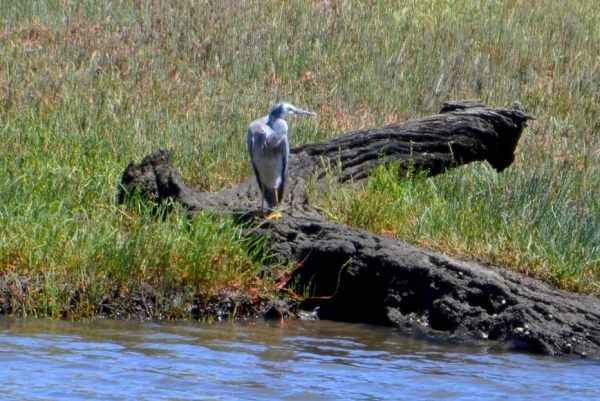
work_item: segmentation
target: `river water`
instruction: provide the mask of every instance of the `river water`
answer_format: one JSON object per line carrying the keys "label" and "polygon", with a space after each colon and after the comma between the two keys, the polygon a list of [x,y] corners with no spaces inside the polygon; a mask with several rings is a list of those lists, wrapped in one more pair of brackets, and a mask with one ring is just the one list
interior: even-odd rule
{"label": "river water", "polygon": [[464,345],[422,340],[400,333],[393,328],[319,321],[253,322],[248,323],[146,322],[99,320],[87,324],[45,319],[0,317],[0,400],[68,399],[187,400],[195,399],[218,400],[243,400],[440,399],[600,399],[600,363],[584,360],[568,360],[495,350],[486,343]]}

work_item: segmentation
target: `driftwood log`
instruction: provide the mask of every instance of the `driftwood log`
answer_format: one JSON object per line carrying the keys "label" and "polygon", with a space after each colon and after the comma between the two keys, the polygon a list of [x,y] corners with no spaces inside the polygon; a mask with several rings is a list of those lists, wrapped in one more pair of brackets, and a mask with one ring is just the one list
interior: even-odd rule
{"label": "driftwood log", "polygon": [[[286,197],[286,208],[281,219],[264,223],[253,232],[268,237],[268,243],[281,259],[302,261],[294,271],[297,286],[312,284],[313,297],[303,302],[303,308],[319,307],[318,314],[323,319],[393,325],[430,336],[458,339],[479,339],[544,354],[600,357],[600,300],[592,296],[565,292],[522,275],[495,267],[457,260],[419,247],[396,241],[363,230],[329,222],[308,204],[304,186],[310,176],[323,181],[329,165],[336,166],[328,171],[342,181],[358,181],[367,177],[371,168],[378,164],[400,161],[402,166],[438,174],[458,165],[485,160],[500,173],[514,162],[514,152],[527,121],[535,118],[516,103],[509,108],[492,108],[479,101],[445,102],[440,114],[409,122],[351,132],[335,139],[293,148],[288,171],[290,184]],[[123,172],[120,202],[131,189],[146,191],[160,201],[171,197],[184,205],[190,216],[210,208],[242,217],[253,215],[260,206],[260,193],[253,176],[237,187],[217,194],[199,193],[186,186],[174,167],[170,165],[168,152],[160,150],[147,156],[138,164],[130,163]]]}

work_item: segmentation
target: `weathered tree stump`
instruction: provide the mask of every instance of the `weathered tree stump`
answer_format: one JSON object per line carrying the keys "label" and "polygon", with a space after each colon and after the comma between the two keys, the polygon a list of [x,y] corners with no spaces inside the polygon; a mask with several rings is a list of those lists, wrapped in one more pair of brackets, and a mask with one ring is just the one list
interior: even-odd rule
{"label": "weathered tree stump", "polygon": [[[300,286],[313,283],[314,297],[304,302],[305,307],[319,306],[319,317],[327,319],[395,325],[430,335],[462,338],[495,340],[536,352],[554,355],[574,354],[600,357],[600,300],[594,297],[557,290],[545,284],[509,271],[458,260],[358,229],[329,222],[308,204],[304,186],[308,178],[324,179],[328,163],[337,167],[328,171],[342,181],[365,179],[375,165],[401,161],[402,167],[439,174],[452,167],[476,161],[487,161],[500,173],[514,162],[514,152],[527,121],[535,118],[516,103],[511,108],[491,108],[479,101],[444,103],[441,114],[405,123],[351,132],[332,140],[305,145],[292,150],[288,173],[290,183],[283,217],[276,221],[269,221],[254,230],[254,235],[268,235],[268,243],[282,260],[303,261],[294,272]],[[168,152],[160,150],[147,156],[138,164],[130,163],[123,172],[120,200],[132,189],[142,190],[159,201],[172,198],[180,202],[192,216],[202,210],[212,209],[241,216],[251,216],[260,206],[260,193],[253,176],[237,187],[217,194],[199,193],[186,186],[176,169],[169,164]]]}

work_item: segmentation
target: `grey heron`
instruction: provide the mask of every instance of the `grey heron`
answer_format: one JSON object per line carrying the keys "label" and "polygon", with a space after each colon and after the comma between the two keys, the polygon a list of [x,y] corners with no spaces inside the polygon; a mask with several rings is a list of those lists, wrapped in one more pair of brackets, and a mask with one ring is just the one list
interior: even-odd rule
{"label": "grey heron", "polygon": [[[257,119],[248,126],[247,142],[251,163],[260,189],[262,194],[261,211],[264,215],[264,200],[272,209],[282,201],[286,177],[286,173],[289,157],[288,126],[285,119],[295,114],[316,116],[315,113],[299,109],[290,104],[282,102],[273,107],[268,116]],[[274,217],[281,216],[275,212]]]}

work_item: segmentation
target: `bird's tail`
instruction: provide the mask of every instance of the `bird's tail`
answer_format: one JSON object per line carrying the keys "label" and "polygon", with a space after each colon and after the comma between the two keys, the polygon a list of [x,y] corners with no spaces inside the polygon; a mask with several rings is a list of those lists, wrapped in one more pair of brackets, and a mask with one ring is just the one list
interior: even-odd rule
{"label": "bird's tail", "polygon": [[265,188],[263,195],[265,200],[269,207],[273,208],[274,207],[280,203],[281,203],[283,194],[283,187],[281,186],[278,188]]}

